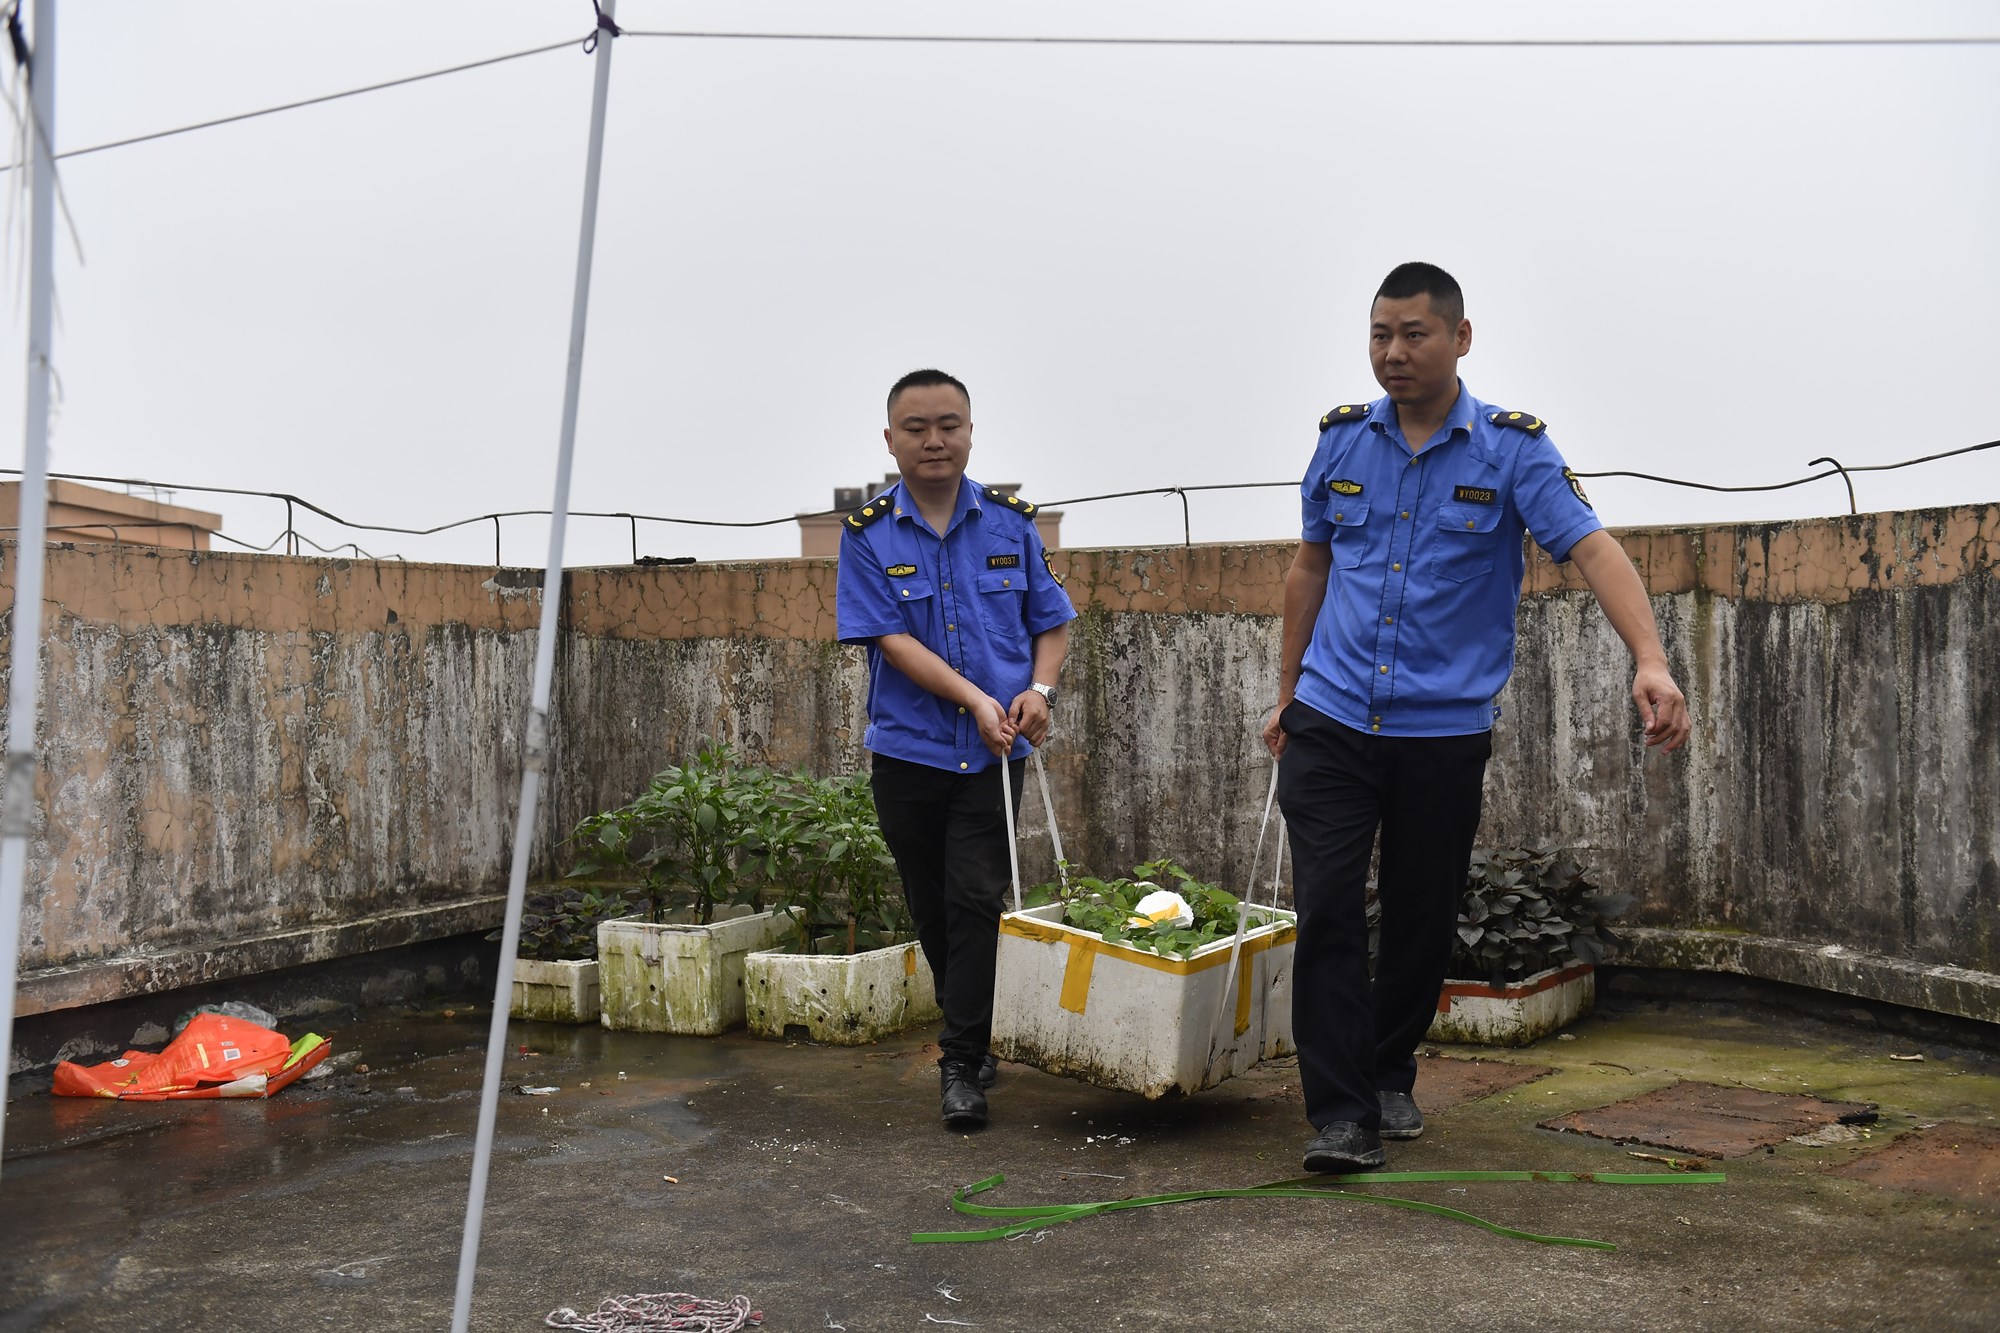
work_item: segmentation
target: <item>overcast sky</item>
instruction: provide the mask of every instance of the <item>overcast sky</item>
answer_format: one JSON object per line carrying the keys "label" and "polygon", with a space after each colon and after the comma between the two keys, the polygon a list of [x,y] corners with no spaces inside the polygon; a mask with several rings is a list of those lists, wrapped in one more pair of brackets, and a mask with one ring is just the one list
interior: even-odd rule
{"label": "overcast sky", "polygon": [[[1456,273],[1476,332],[1464,379],[1477,397],[1539,413],[1577,470],[1636,469],[1735,485],[1798,477],[1813,457],[1882,463],[1999,437],[2000,48],[1458,49],[1049,47],[628,39],[616,47],[573,500],[577,508],[752,521],[816,508],[887,471],[881,395],[903,370],[934,363],[970,382],[976,426],[972,473],[1043,501],[1149,487],[1297,480],[1326,407],[1376,396],[1364,349],[1368,301],[1387,268],[1420,257]],[[69,160],[60,166],[87,260],[61,246],[54,470],[297,493],[354,520],[416,527],[550,502],[563,384],[593,61],[567,49],[415,85]],[[589,0],[350,0],[335,4],[63,0],[57,147],[75,148],[557,41],[589,30]],[[1993,35],[2000,16],[1986,3],[1336,6],[1322,3],[624,3],[617,18],[632,29],[1146,36],[1508,38]],[[1602,479],[1588,488],[1608,523],[1667,523],[1845,512],[1839,481],[1746,498]],[[1856,480],[1864,510],[2000,499],[2000,451]],[[1151,496],[1068,507],[1067,546],[1178,543],[1179,500]],[[1192,497],[1196,542],[1296,538],[1296,495],[1284,489]],[[795,527],[740,531],[642,525],[641,553],[727,558],[797,554]],[[414,558],[491,562],[491,525],[441,539],[349,533],[312,519],[309,536]],[[8,258],[0,414],[21,422],[24,328],[18,208]],[[180,491],[177,501],[222,512],[229,535],[262,545],[283,528],[281,505]],[[570,564],[628,559],[624,523],[573,522]],[[541,564],[546,527],[520,519],[505,526],[505,563]]]}

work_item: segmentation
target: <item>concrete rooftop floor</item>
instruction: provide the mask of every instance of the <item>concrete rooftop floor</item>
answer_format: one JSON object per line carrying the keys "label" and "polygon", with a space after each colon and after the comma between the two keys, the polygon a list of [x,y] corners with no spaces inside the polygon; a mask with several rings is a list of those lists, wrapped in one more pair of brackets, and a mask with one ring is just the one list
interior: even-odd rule
{"label": "concrete rooftop floor", "polygon": [[[1878,1104],[1881,1119],[1845,1142],[1781,1144],[1717,1162],[1727,1184],[1630,1187],[1541,1183],[1359,1187],[1443,1204],[1521,1229],[1615,1241],[1615,1252],[1532,1245],[1436,1216],[1333,1199],[1213,1201],[1116,1213],[990,1244],[912,1245],[910,1233],[992,1225],[951,1211],[953,1187],[1004,1172],[993,1205],[1070,1202],[1295,1178],[1305,1137],[1293,1062],[1273,1063],[1194,1098],[1160,1104],[1007,1065],[985,1133],[953,1135],[936,1121],[936,1079],[923,1032],[862,1049],[662,1037],[517,1022],[505,1073],[472,1327],[529,1330],[560,1305],[589,1310],[607,1295],[670,1290],[750,1298],[768,1329],[1179,1329],[2000,1329],[2000,1178],[1969,1159],[1952,1198],[1830,1173],[1921,1127],[1952,1152],[2000,1126],[2000,1059],[1992,1053],[1743,1004],[1621,996],[1615,989],[1570,1036],[1514,1051],[1443,1048],[1426,1060],[1419,1092],[1431,1124],[1421,1141],[1391,1146],[1390,1170],[1670,1171],[1617,1143],[1538,1128],[1539,1122],[1689,1079]],[[46,1075],[15,1078],[0,1178],[0,1329],[443,1329],[449,1327],[487,1024],[483,1000],[330,1015],[310,1025],[336,1043],[333,1071],[264,1101],[131,1104],[50,1097]],[[518,1095],[516,1085],[558,1086],[549,1096]]]}

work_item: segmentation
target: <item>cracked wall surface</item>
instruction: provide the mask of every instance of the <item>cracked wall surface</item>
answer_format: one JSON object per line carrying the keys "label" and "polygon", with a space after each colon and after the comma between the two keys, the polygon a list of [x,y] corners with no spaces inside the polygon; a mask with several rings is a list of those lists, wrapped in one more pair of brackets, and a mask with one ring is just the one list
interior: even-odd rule
{"label": "cracked wall surface", "polygon": [[[488,923],[505,884],[541,593],[539,572],[55,544],[49,549],[39,811],[23,919],[24,1012],[324,956]],[[1646,755],[1636,739],[1624,651],[1571,570],[1531,554],[1517,656],[1489,776],[1484,841],[1585,846],[1600,877],[1640,893],[1639,920],[1845,945],[1922,963],[2000,971],[2000,686],[2000,505],[1785,523],[1625,531],[1697,715],[1696,740],[1682,756]],[[1080,612],[1047,762],[1069,859],[1106,869],[1164,853],[1240,889],[1257,861],[1268,892],[1274,840],[1257,841],[1271,767],[1254,732],[1274,693],[1287,543],[1055,552]],[[833,643],[833,562],[781,561],[568,571],[564,578],[548,776],[534,873],[561,873],[563,834],[587,813],[628,800],[654,771],[716,738],[774,764],[838,773],[864,765],[864,655]],[[1022,818],[1024,872],[1053,873],[1041,804],[1031,785]],[[10,598],[14,548],[0,544],[0,599]],[[110,968],[91,985],[50,980]]]}

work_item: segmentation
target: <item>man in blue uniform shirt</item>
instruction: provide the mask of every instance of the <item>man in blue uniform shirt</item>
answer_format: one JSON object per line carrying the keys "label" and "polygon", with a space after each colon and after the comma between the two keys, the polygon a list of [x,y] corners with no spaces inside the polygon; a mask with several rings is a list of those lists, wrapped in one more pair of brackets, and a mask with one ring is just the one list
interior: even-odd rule
{"label": "man in blue uniform shirt", "polygon": [[[1423,1122],[1413,1098],[1416,1047],[1430,1023],[1447,965],[1476,829],[1498,695],[1511,672],[1526,532],[1557,562],[1574,561],[1636,663],[1632,692],[1648,744],[1677,750],[1691,729],[1685,701],[1671,676],[1644,586],[1533,414],[1482,403],[1466,391],[1456,371],[1472,340],[1459,284],[1435,265],[1411,262],[1390,272],[1371,306],[1372,370],[1386,397],[1329,411],[1302,485],[1302,540],[1286,579],[1279,702],[1263,733],[1280,766],[1279,795],[1290,833],[1299,934],[1294,973],[1294,1026],[1307,1114],[1316,1132],[1305,1153],[1306,1170],[1344,1172],[1382,1166],[1382,1138],[1415,1139]],[[1370,983],[1364,885],[1379,830],[1380,951]]]}
{"label": "man in blue uniform shirt", "polygon": [[872,788],[884,835],[894,857],[943,1014],[940,1065],[942,1118],[955,1129],[985,1125],[995,1066],[989,1052],[998,928],[1011,857],[1001,780],[1011,781],[1017,808],[1026,754],[1044,740],[1074,609],[1051,570],[1032,516],[1036,506],[975,483],[964,476],[973,436],[968,392],[960,381],[938,370],[916,370],[890,389],[885,437],[901,481],[845,519],[837,582],[837,631],[841,642],[867,645],[870,678],[865,746],[872,754]]}

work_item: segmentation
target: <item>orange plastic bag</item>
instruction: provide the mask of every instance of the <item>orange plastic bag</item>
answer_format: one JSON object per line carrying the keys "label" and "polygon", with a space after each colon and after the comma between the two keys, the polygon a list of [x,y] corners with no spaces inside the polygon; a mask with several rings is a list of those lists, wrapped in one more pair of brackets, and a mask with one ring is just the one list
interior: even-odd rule
{"label": "orange plastic bag", "polygon": [[293,1043],[277,1032],[248,1021],[215,1013],[200,1013],[160,1052],[127,1051],[119,1059],[89,1067],[62,1061],[54,1072],[53,1091],[59,1095],[141,1100],[269,1096],[303,1075],[329,1053],[331,1043],[311,1032]]}

